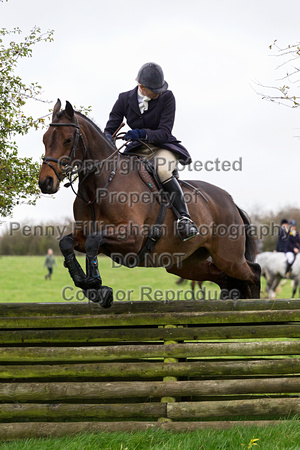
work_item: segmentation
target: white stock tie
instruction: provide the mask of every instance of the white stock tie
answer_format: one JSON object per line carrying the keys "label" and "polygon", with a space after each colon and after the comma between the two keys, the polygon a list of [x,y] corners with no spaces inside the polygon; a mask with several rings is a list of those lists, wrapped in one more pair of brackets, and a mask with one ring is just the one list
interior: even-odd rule
{"label": "white stock tie", "polygon": [[148,103],[151,99],[149,97],[145,96],[141,99],[143,100],[139,103],[139,108],[141,113],[143,113],[141,114],[145,113],[143,112],[148,110],[148,105],[149,107]]}

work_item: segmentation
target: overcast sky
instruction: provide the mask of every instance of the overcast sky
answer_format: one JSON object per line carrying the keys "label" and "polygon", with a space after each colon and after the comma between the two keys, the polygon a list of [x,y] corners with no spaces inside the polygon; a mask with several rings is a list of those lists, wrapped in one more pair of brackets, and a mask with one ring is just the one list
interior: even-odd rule
{"label": "overcast sky", "polygon": [[[176,98],[177,110],[173,134],[187,147],[195,161],[241,161],[241,171],[181,171],[181,178],[206,180],[228,191],[240,207],[250,212],[258,210],[276,210],[287,205],[300,207],[299,190],[299,166],[300,132],[299,111],[264,101],[252,90],[256,80],[266,85],[275,85],[283,73],[275,69],[280,62],[268,48],[275,38],[282,47],[300,41],[299,23],[300,1],[293,0],[287,3],[276,0],[165,0],[116,0],[112,2],[99,0],[53,0],[47,3],[36,0],[11,0],[0,4],[0,23],[6,30],[19,26],[26,35],[33,26],[55,30],[54,42],[38,44],[33,49],[33,58],[22,60],[17,69],[18,74],[28,83],[36,81],[42,85],[45,97],[51,104],[31,103],[26,111],[37,117],[46,115],[59,96],[64,106],[66,99],[76,106],[92,106],[91,118],[103,129],[111,109],[119,93],[131,89],[136,85],[135,78],[140,67],[144,62],[154,61],[162,66],[167,81]],[[62,186],[55,196],[42,196],[36,207],[23,205],[16,208],[12,220],[27,221],[30,217],[39,223],[71,217],[74,194]],[[38,161],[44,150],[42,142],[43,131],[33,132],[17,140],[21,156],[31,156]]]}

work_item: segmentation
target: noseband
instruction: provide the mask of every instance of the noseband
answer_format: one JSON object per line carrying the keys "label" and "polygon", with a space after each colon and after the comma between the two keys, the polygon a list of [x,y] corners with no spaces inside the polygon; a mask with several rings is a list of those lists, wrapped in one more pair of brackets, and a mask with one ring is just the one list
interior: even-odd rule
{"label": "noseband", "polygon": [[[72,170],[70,163],[74,155],[79,142],[79,138],[81,138],[83,143],[85,153],[87,152],[86,147],[84,143],[78,122],[78,118],[74,115],[76,123],[50,123],[50,126],[70,126],[76,128],[75,132],[75,136],[72,148],[69,156],[64,156],[59,158],[59,159],[48,156],[43,156],[43,164],[47,164],[53,170],[57,177],[61,182],[65,175]],[[53,162],[58,164],[63,168],[59,175],[55,167],[50,163]]]}

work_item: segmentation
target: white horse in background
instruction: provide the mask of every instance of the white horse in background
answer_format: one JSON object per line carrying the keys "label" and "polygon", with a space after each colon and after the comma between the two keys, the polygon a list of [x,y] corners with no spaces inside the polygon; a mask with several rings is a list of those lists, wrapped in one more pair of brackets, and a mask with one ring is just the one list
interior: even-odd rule
{"label": "white horse in background", "polygon": [[[266,289],[267,293],[270,298],[275,298],[276,296],[275,291],[281,280],[281,279],[286,278],[286,272],[287,262],[285,254],[282,252],[264,252],[257,255],[256,261],[261,267],[261,275],[265,277],[267,282]],[[298,285],[300,282],[300,256],[298,256],[292,266],[290,273],[289,278],[294,280],[294,285],[292,295],[292,299],[296,292]]]}

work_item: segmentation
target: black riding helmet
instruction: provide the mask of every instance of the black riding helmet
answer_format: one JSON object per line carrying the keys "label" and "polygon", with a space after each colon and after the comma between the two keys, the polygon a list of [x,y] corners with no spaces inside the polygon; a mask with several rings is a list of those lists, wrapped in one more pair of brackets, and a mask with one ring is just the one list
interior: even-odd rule
{"label": "black riding helmet", "polygon": [[162,69],[159,65],[152,62],[150,62],[143,65],[140,69],[138,73],[137,78],[138,83],[149,89],[155,93],[160,93],[165,92],[168,88],[168,83],[164,79],[164,75]]}

